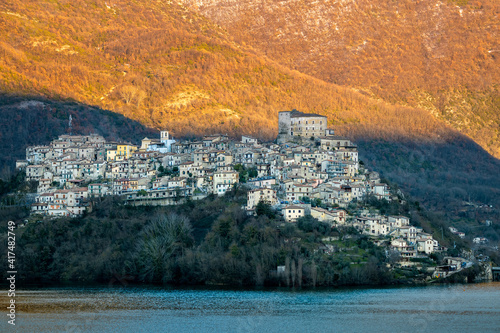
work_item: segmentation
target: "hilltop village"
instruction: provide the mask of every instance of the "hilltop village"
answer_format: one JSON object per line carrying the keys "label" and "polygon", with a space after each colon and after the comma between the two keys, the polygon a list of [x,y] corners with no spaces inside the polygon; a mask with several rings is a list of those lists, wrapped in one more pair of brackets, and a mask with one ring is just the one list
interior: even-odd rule
{"label": "hilltop village", "polygon": [[[351,226],[375,240],[387,239],[390,250],[398,252],[400,265],[413,265],[412,258],[426,258],[435,251],[445,251],[431,235],[410,224],[410,218],[403,216],[384,216],[370,210],[363,210],[354,215],[348,214],[347,209],[351,202],[360,202],[368,196],[389,201],[398,199],[382,181],[376,172],[371,172],[359,161],[357,147],[347,138],[334,135],[334,130],[327,128],[326,116],[304,113],[295,110],[279,112],[279,133],[275,143],[263,143],[250,136],[242,136],[240,141],[231,140],[225,135],[211,135],[197,141],[175,141],[167,131],[162,131],[159,138],[144,138],[140,145],[106,141],[101,135],[62,135],[46,146],[31,146],[26,149],[26,159],[17,161],[16,168],[26,171],[26,180],[38,182],[37,193],[31,208],[32,213],[51,217],[66,216],[79,216],[92,210],[92,202],[106,196],[122,196],[128,205],[175,205],[191,200],[199,200],[211,195],[223,196],[237,185],[248,189],[245,209],[248,215],[256,214],[259,206],[266,205],[282,215],[283,223],[296,223],[298,219],[309,216],[332,226]],[[326,253],[331,250],[325,240]]]}

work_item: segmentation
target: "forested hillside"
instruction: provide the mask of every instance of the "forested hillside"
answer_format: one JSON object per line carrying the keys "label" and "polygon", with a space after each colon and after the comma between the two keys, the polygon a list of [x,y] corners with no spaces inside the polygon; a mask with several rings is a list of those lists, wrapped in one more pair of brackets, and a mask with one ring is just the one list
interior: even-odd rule
{"label": "forested hillside", "polygon": [[[84,217],[47,220],[36,223],[37,217],[33,217],[26,227],[17,229],[18,246],[23,249],[18,259],[20,283],[62,283],[67,282],[138,283],[250,286],[282,286],[293,287],[312,286],[377,285],[421,282],[429,272],[397,269],[389,270],[387,265],[398,259],[386,255],[384,248],[377,246],[365,235],[358,234],[352,227],[340,226],[336,228],[309,217],[303,217],[296,223],[283,223],[282,217],[274,213],[269,206],[257,210],[258,216],[248,216],[240,207],[246,200],[246,191],[240,188],[221,197],[214,196],[198,201],[170,207],[133,207],[125,205],[119,198],[107,197],[100,202],[94,201],[94,211]],[[400,205],[396,202],[385,208],[387,213],[413,213],[412,218],[428,231],[440,236],[438,220],[429,220],[425,212],[414,211],[413,205]],[[325,255],[323,237],[337,238],[332,243],[335,253]],[[445,239],[438,238],[443,245],[455,240],[459,248],[465,245],[463,241],[447,232]],[[7,272],[7,252],[0,254],[2,272]],[[287,276],[278,276],[275,269],[281,265],[286,267]],[[6,239],[6,226],[0,226],[0,240]],[[428,259],[423,265],[435,265],[434,261]]]}
{"label": "forested hillside", "polygon": [[439,131],[450,131],[444,124],[434,120],[426,111],[390,105],[369,98],[351,89],[339,87],[286,68],[270,60],[253,54],[251,49],[233,42],[231,36],[210,21],[176,4],[142,0],[136,2],[118,1],[108,4],[103,1],[90,2],[82,1],[25,2],[15,1],[0,5],[1,38],[0,88],[3,93],[38,95],[58,99],[70,99],[117,112],[151,127],[171,129],[175,135],[187,135],[220,132],[232,134],[250,133],[266,139],[274,138],[277,128],[277,111],[294,108],[328,115],[333,126],[340,128],[344,124],[363,124],[363,131],[368,128],[387,136],[435,138]]}
{"label": "forested hillside", "polygon": [[[66,131],[67,118],[72,113],[76,131],[86,133],[94,130],[109,137],[135,141],[151,134],[150,130],[124,121],[128,118],[154,129],[167,128],[178,138],[220,132],[235,136],[245,133],[267,140],[273,140],[277,133],[277,111],[295,109],[327,115],[333,129],[358,141],[362,159],[367,160],[367,167],[375,169],[390,179],[399,181],[403,190],[414,195],[425,204],[443,207],[452,200],[458,207],[464,200],[499,205],[500,164],[482,149],[424,109],[387,103],[373,94],[334,84],[288,68],[279,62],[263,55],[258,46],[233,37],[233,29],[225,30],[205,17],[178,4],[140,0],[132,2],[123,0],[109,1],[55,0],[46,2],[32,1],[8,1],[0,4],[0,86],[2,105],[2,163],[12,169],[15,158],[23,158],[26,144],[45,143]],[[492,76],[496,71],[488,57],[484,62]],[[448,180],[457,189],[449,196]],[[115,117],[109,112],[101,110],[110,110],[126,117]],[[486,106],[491,102],[484,102],[487,112],[496,112]],[[386,68],[390,64],[381,62],[379,67]],[[376,73],[372,78],[386,77]]]}
{"label": "forested hillside", "polygon": [[238,43],[251,45],[261,53],[293,69],[336,84],[354,87],[367,94],[391,102],[400,103],[423,108],[473,139],[494,156],[500,157],[500,30],[498,17],[500,2],[496,0],[475,1],[469,0],[425,0],[421,1],[407,0],[398,1],[382,0],[307,0],[303,1],[289,0],[282,1],[270,0],[257,1],[247,0],[182,0],[183,3],[225,27]]}

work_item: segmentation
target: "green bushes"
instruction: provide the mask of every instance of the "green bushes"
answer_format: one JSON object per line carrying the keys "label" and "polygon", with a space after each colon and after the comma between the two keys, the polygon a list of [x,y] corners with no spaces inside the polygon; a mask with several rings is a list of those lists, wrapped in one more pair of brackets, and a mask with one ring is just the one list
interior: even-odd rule
{"label": "green bushes", "polygon": [[316,232],[320,234],[325,235],[329,234],[331,227],[328,223],[320,222],[316,219],[309,215],[302,217],[297,220],[297,225],[299,229],[305,232],[311,233],[312,232]]}
{"label": "green bushes", "polygon": [[143,228],[137,241],[134,256],[136,271],[140,281],[157,283],[170,280],[169,272],[176,256],[182,253],[183,249],[191,247],[194,241],[192,234],[192,228],[188,218],[184,216],[172,213],[168,214],[157,214],[147,226]]}

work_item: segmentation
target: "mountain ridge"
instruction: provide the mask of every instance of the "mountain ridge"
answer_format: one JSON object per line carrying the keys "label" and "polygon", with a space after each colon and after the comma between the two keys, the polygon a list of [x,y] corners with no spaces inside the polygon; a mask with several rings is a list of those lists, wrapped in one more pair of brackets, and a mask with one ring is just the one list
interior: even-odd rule
{"label": "mountain ridge", "polygon": [[500,157],[500,95],[498,82],[500,78],[500,63],[498,55],[500,51],[498,16],[500,9],[499,3],[495,1],[395,1],[380,0],[375,2],[364,0],[350,1],[310,0],[300,1],[288,0],[282,1],[264,0],[257,3],[252,1],[182,0],[185,5],[213,20],[230,31],[236,41],[250,45],[264,54],[290,67],[332,83],[354,87],[367,94],[387,101],[426,109],[434,116],[472,138],[496,157]]}
{"label": "mountain ridge", "polygon": [[[59,106],[53,108],[67,108],[65,101],[75,101],[86,107],[109,110],[153,128],[167,128],[177,137],[198,136],[220,132],[234,136],[250,134],[265,140],[275,139],[277,132],[277,111],[294,109],[328,116],[330,125],[341,135],[347,135],[356,141],[377,142],[365,156],[383,167],[376,169],[393,179],[407,179],[404,189],[430,205],[436,200],[441,208],[446,206],[442,195],[449,195],[448,189],[437,186],[436,179],[447,179],[460,190],[453,202],[458,206],[467,192],[473,192],[472,200],[497,204],[499,183],[491,174],[500,173],[500,164],[445,123],[430,116],[428,111],[404,105],[391,105],[380,98],[348,87],[336,85],[286,67],[270,57],[261,56],[261,51],[250,45],[241,45],[226,31],[202,16],[174,3],[116,0],[111,3],[61,0],[48,3],[11,1],[0,5],[0,55],[0,88],[2,99],[13,98],[31,100],[39,98],[50,99]],[[449,158],[435,157],[424,151],[412,154],[416,147],[428,147],[440,145]],[[0,111],[7,116],[4,126],[16,126],[15,109],[7,104]],[[469,171],[453,173],[466,154],[471,161]],[[7,150],[23,149],[14,138],[9,138]],[[21,120],[29,114],[20,113]],[[460,180],[468,176],[467,183]],[[432,165],[426,169],[426,161]]]}
{"label": "mountain ridge", "polygon": [[[35,93],[50,98],[66,98],[112,110],[156,128],[171,127],[176,135],[195,134],[204,131],[221,131],[234,134],[249,133],[269,139],[276,135],[276,110],[297,108],[328,115],[342,133],[342,125],[365,123],[381,131],[384,123],[391,128],[385,131],[390,135],[405,128],[399,135],[426,138],[437,137],[434,133],[444,124],[428,119],[425,111],[390,105],[368,98],[351,89],[337,86],[286,68],[272,61],[259,57],[243,47],[236,46],[222,30],[198,16],[175,4],[166,5],[144,1],[133,4],[116,0],[111,7],[104,2],[89,9],[85,1],[75,2],[60,1],[45,14],[38,3],[17,3],[17,9],[2,10],[11,13],[22,12],[29,20],[13,15],[3,15],[7,37],[2,42],[5,58],[0,64],[1,90],[6,93]],[[81,7],[80,19],[73,22],[67,18]],[[104,26],[93,35],[94,23],[99,18]],[[20,26],[26,31],[27,36],[15,32]],[[411,122],[413,130],[407,129]]]}

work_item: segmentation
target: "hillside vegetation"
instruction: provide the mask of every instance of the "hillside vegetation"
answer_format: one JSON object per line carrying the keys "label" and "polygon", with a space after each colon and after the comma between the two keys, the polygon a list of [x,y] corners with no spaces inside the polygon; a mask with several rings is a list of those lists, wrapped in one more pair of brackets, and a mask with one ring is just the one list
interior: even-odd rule
{"label": "hillside vegetation", "polygon": [[137,2],[114,1],[108,5],[103,1],[90,2],[86,1],[16,2],[0,5],[1,34],[0,89],[5,93],[38,95],[59,99],[71,99],[115,111],[151,127],[171,129],[177,136],[222,131],[230,134],[251,133],[267,139],[273,138],[277,131],[277,111],[295,108],[328,115],[333,125],[338,127],[344,124],[361,123],[385,135],[394,136],[435,138],[439,131],[449,131],[445,126],[429,117],[427,112],[410,108],[393,106],[370,99],[352,90],[339,87],[288,69],[254,54],[248,49],[239,46],[220,28],[206,19],[175,4],[142,0]]}
{"label": "hillside vegetation", "polygon": [[[391,257],[386,255],[383,247],[378,247],[365,235],[359,235],[353,228],[341,227],[332,229],[330,225],[311,218],[303,218],[297,223],[286,223],[267,206],[257,217],[249,216],[240,208],[246,200],[246,191],[240,188],[221,197],[211,196],[202,200],[171,207],[128,207],[118,198],[108,197],[99,202],[94,202],[94,211],[84,217],[49,219],[33,216],[25,227],[17,229],[18,246],[23,249],[18,260],[21,282],[26,283],[97,282],[112,283],[114,279],[138,283],[255,286],[286,286],[290,287],[386,284],[416,281],[426,276],[417,271],[388,270],[387,264],[393,263]],[[332,244],[334,251],[328,255],[324,253],[323,237],[337,238]],[[7,252],[0,254],[2,272],[7,272]],[[281,265],[286,267],[286,275],[277,277],[276,268]],[[6,227],[0,226],[0,241],[6,241]],[[423,214],[417,213],[420,221],[430,223]]]}
{"label": "hillside vegetation", "polygon": [[[175,3],[146,1],[113,1],[54,0],[45,2],[33,1],[11,1],[0,4],[0,83],[3,116],[2,149],[10,158],[1,160],[12,168],[14,158],[23,158],[25,145],[35,143],[34,137],[42,144],[67,131],[65,126],[69,113],[89,115],[79,118],[79,127],[73,132],[85,134],[94,130],[104,135],[108,127],[98,127],[98,114],[108,114],[101,109],[114,111],[151,128],[167,128],[178,138],[221,132],[231,135],[252,134],[267,140],[274,139],[277,133],[277,111],[295,109],[327,115],[331,126],[340,134],[348,135],[358,142],[377,142],[372,149],[361,150],[361,157],[373,163],[373,168],[391,179],[405,179],[402,190],[409,191],[426,204],[437,204],[442,208],[452,199],[458,204],[464,199],[500,205],[498,193],[500,186],[500,163],[459,133],[423,109],[390,104],[350,88],[336,85],[290,69],[264,56],[257,50],[236,40],[223,29],[208,19]],[[116,137],[137,140],[149,130],[125,124],[116,131]],[[459,189],[457,197],[442,197],[447,178]],[[31,139],[25,142],[18,139],[22,134],[13,130],[21,124],[24,131],[33,128]],[[436,157],[426,147],[440,147],[448,158]],[[50,109],[37,109],[36,101],[52,102]],[[416,159],[407,159],[413,150],[422,148]],[[22,110],[19,103],[23,101],[35,101]],[[44,123],[42,130],[32,126],[33,122]],[[466,165],[465,174],[454,172]],[[432,175],[440,180],[427,176],[430,170],[437,170]],[[52,127],[52,118],[57,118],[58,126]],[[93,111],[85,114],[84,108]]]}
{"label": "hillside vegetation", "polygon": [[354,87],[365,93],[385,100],[423,108],[471,138],[496,157],[500,157],[500,41],[498,14],[500,10],[500,2],[495,0],[476,1],[464,0],[389,1],[347,0],[338,1],[324,0],[286,1],[266,0],[257,2],[250,0],[182,0],[188,7],[198,11],[228,29],[239,43],[251,45],[262,53],[293,69],[333,83]]}

